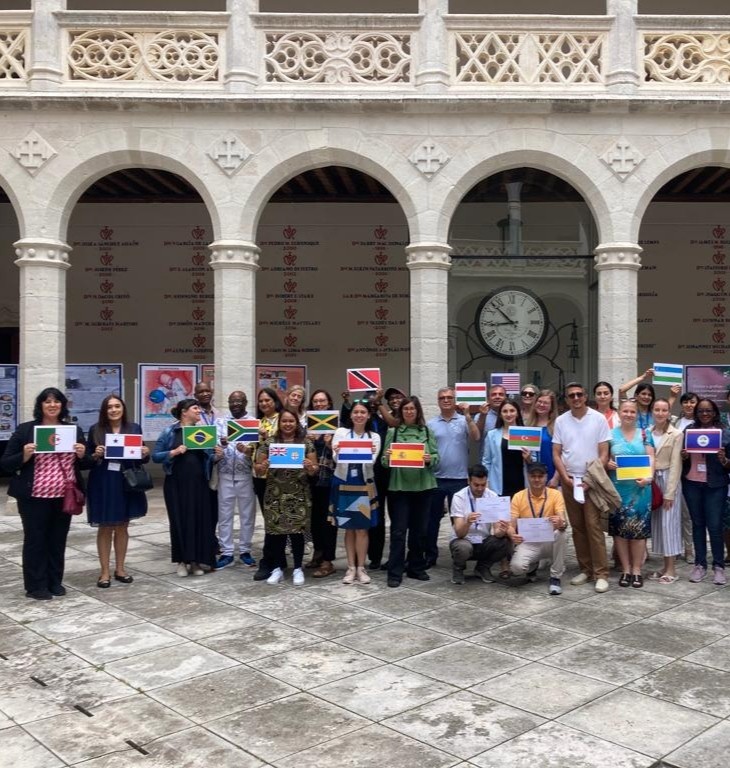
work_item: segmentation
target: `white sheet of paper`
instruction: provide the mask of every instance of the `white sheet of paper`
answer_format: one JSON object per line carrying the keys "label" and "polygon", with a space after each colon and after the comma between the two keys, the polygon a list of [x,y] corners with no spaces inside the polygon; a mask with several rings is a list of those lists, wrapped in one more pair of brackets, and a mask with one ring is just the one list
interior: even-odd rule
{"label": "white sheet of paper", "polygon": [[585,495],[584,490],[582,486],[582,476],[573,476],[573,495],[576,502],[581,504],[585,503]]}
{"label": "white sheet of paper", "polygon": [[518,534],[522,536],[525,542],[541,543],[554,541],[554,529],[549,518],[520,518],[518,521]]}
{"label": "white sheet of paper", "polygon": [[121,464],[118,462],[108,462],[108,463],[107,467],[108,471],[113,471],[117,472],[121,471]]}
{"label": "white sheet of paper", "polygon": [[510,521],[510,497],[484,497],[475,499],[475,511],[480,514],[481,522],[486,523],[494,523],[500,520]]}

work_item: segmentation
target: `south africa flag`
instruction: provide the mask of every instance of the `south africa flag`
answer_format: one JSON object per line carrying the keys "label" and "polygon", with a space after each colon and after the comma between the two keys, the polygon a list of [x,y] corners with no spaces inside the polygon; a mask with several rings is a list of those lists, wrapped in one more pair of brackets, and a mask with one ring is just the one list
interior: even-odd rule
{"label": "south africa flag", "polygon": [[194,426],[182,426],[183,436],[183,445],[190,449],[209,449],[215,447],[217,440],[217,429],[215,425],[198,425]]}
{"label": "south africa flag", "polygon": [[256,442],[259,438],[260,421],[257,419],[247,419],[233,420],[227,420],[227,438],[229,442]]}

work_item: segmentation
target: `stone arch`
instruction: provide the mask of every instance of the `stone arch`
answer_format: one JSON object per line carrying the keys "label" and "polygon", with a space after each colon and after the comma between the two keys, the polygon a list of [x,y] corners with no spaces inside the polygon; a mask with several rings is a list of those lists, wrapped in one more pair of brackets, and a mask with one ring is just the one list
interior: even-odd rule
{"label": "stone arch", "polygon": [[17,224],[18,232],[23,233],[25,229],[26,213],[27,206],[23,204],[23,195],[19,194],[13,186],[5,174],[0,173],[0,186],[7,196]]}

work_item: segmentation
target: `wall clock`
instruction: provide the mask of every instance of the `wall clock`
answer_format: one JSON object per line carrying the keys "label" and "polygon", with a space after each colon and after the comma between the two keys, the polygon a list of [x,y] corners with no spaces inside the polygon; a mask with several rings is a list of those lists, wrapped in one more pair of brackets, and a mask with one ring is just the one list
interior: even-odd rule
{"label": "wall clock", "polygon": [[475,323],[477,335],[480,342],[489,353],[502,358],[514,358],[528,356],[542,345],[548,329],[548,315],[545,305],[539,297],[527,289],[511,286],[506,286],[493,291],[480,302],[476,314]]}

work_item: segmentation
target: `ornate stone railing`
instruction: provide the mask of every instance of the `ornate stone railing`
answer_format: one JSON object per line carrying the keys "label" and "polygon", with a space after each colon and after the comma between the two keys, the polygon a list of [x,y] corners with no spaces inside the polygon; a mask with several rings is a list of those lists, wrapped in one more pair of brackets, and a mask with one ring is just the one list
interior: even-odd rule
{"label": "ornate stone railing", "polygon": [[670,19],[663,17],[640,17],[639,32],[642,43],[643,78],[647,84],[682,86],[697,84],[712,86],[730,83],[730,19],[726,17],[677,17]]}
{"label": "ornate stone railing", "polygon": [[449,30],[452,85],[497,86],[578,85],[603,86],[605,82],[606,51],[610,19],[606,17],[557,18],[553,17],[449,16],[446,23]]}
{"label": "ornate stone railing", "polygon": [[222,82],[225,32],[228,14],[146,13],[131,12],[85,13],[63,12],[59,16],[64,35],[64,74],[66,81],[143,85],[147,87],[153,84],[181,85],[202,84],[208,86]]}
{"label": "ornate stone railing", "polygon": [[333,86],[409,86],[413,83],[415,34],[421,18],[410,15],[393,15],[375,16],[356,14],[337,16],[307,16],[284,14],[255,14],[254,23],[259,30],[263,54],[262,84],[316,85]]}
{"label": "ornate stone railing", "polygon": [[0,81],[4,87],[14,82],[20,84],[26,82],[29,63],[30,22],[31,14],[14,12],[0,14]]}

